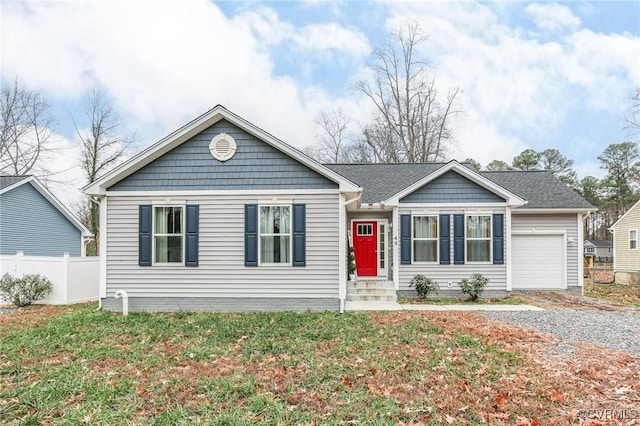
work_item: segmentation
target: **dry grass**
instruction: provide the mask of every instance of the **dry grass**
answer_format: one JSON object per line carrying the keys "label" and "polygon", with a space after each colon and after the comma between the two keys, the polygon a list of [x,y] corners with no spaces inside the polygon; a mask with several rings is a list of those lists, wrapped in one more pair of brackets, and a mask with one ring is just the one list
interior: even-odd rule
{"label": "dry grass", "polygon": [[600,424],[593,420],[580,421],[577,411],[584,408],[620,408],[638,406],[638,358],[584,344],[569,357],[555,355],[556,340],[548,335],[496,322],[474,313],[409,312],[334,314],[265,313],[261,314],[133,314],[126,318],[114,313],[98,313],[89,305],[70,308],[37,307],[0,317],[0,419],[7,424],[356,424],[520,424]]}

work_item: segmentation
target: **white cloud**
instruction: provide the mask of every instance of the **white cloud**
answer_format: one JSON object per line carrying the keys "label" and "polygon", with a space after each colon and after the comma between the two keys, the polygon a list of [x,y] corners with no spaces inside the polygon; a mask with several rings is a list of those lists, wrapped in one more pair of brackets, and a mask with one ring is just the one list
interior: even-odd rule
{"label": "white cloud", "polygon": [[543,4],[539,3],[532,3],[525,8],[525,12],[530,16],[538,27],[542,30],[555,30],[567,27],[573,29],[578,28],[581,24],[581,20],[573,14],[571,10],[566,6],[555,3],[547,3]]}
{"label": "white cloud", "polygon": [[[457,123],[459,159],[476,156],[484,164],[482,156],[506,160],[527,147],[539,150],[552,147],[565,151],[562,146],[550,146],[559,136],[551,137],[578,111],[595,111],[605,114],[622,114],[630,88],[640,85],[637,57],[640,50],[640,38],[625,34],[602,34],[586,29],[578,29],[580,23],[565,6],[538,5],[529,9],[529,13],[537,13],[538,25],[551,25],[551,21],[543,21],[542,17],[557,12],[556,25],[562,23],[568,31],[550,40],[527,32],[514,23],[516,7],[503,3],[440,2],[404,3],[389,2],[391,15],[387,26],[395,26],[407,19],[416,19],[430,36],[422,52],[432,64],[439,88],[460,87],[465,93],[463,105],[468,114]],[[600,149],[594,146],[588,155],[593,158],[600,154]],[[580,123],[581,129],[592,124]],[[571,139],[570,135],[565,135],[564,141]],[[487,150],[478,149],[486,144]]]}
{"label": "white cloud", "polygon": [[294,37],[297,43],[302,49],[309,50],[322,49],[343,51],[346,53],[359,57],[363,57],[369,54],[371,50],[368,40],[362,33],[348,29],[335,23],[328,23],[326,24],[313,24],[302,28],[299,35]]}

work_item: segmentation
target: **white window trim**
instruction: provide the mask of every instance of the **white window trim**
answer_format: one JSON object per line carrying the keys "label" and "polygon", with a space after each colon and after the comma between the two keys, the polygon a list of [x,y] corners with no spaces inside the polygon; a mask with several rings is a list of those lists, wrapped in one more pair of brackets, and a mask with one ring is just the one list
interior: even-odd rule
{"label": "white window trim", "polygon": [[[168,266],[172,267],[185,265],[186,249],[186,239],[185,235],[186,229],[186,220],[185,203],[177,203],[175,204],[152,204],[152,211],[152,266]],[[181,234],[182,240],[182,262],[156,262],[156,239],[155,241],[156,236],[174,236],[179,234],[156,234],[155,230],[156,216],[156,208],[161,208],[164,207],[181,208],[182,211],[181,216],[182,221],[181,226],[182,230]]]}
{"label": "white window trim", "polygon": [[[628,250],[633,251],[639,250],[638,249],[638,244],[639,240],[638,235],[638,229],[629,229],[628,236]],[[631,241],[635,241],[635,248],[631,248]],[[631,233],[633,232],[635,233],[635,237],[633,240],[631,237]]]}
{"label": "white window trim", "polygon": [[[471,213],[466,213],[465,216],[464,230],[465,232],[464,244],[465,252],[465,264],[493,264],[493,217],[492,213],[478,212]],[[489,234],[488,238],[470,238],[467,231],[468,227],[468,221],[469,217],[477,217],[475,216],[484,217],[489,217]],[[489,261],[472,261],[468,260],[469,251],[467,241],[485,241],[488,239],[489,241]]]}
{"label": "white window trim", "polygon": [[[411,237],[411,249],[412,263],[419,264],[439,264],[440,258],[440,246],[439,242],[440,232],[440,223],[438,214],[428,213],[423,214],[415,214],[411,216],[411,224],[412,228]],[[435,217],[436,221],[437,231],[437,236],[434,238],[414,238],[414,224],[415,226],[414,219],[415,217]],[[414,242],[415,240],[422,241],[436,241],[436,257],[434,261],[419,261],[415,260],[415,247]]]}
{"label": "white window trim", "polygon": [[[257,226],[258,242],[258,266],[273,267],[285,267],[292,266],[293,262],[293,213],[292,204],[287,204],[262,202],[258,204],[258,222]],[[289,262],[272,263],[266,262],[262,262],[261,251],[261,246],[262,236],[274,236],[287,235],[285,234],[262,234],[260,228],[262,211],[261,207],[287,207],[289,210],[290,227],[289,234]]]}

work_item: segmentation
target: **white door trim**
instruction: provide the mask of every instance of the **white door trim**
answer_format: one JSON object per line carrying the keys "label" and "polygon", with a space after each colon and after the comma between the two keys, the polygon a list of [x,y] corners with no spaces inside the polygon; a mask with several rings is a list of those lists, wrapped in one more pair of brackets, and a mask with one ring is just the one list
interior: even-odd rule
{"label": "white door trim", "polygon": [[[377,222],[377,231],[376,244],[377,258],[376,262],[377,276],[362,276],[358,275],[358,280],[371,280],[388,279],[388,272],[389,258],[388,251],[389,247],[388,230],[388,220],[384,218],[377,218],[355,218],[350,221],[350,229],[352,233],[352,240],[355,240],[356,235],[353,231],[353,224],[356,222]],[[380,250],[380,224],[385,225],[384,238],[384,244],[385,248],[384,253]],[[384,269],[380,268],[380,255],[384,255],[385,265]]]}

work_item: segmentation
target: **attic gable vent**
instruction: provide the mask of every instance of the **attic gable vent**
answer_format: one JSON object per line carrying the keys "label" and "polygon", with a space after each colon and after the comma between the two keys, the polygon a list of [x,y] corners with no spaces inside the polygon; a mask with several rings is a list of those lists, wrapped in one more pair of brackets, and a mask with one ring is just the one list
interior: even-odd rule
{"label": "attic gable vent", "polygon": [[225,133],[220,133],[212,139],[209,145],[209,149],[213,157],[218,160],[222,162],[229,160],[236,153],[237,147],[235,140],[229,135]]}

